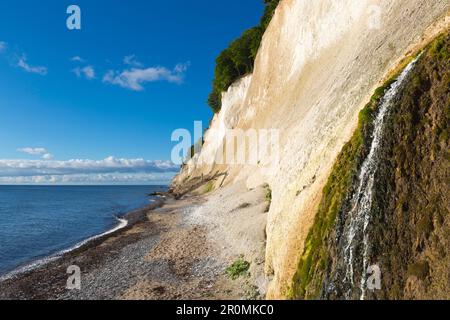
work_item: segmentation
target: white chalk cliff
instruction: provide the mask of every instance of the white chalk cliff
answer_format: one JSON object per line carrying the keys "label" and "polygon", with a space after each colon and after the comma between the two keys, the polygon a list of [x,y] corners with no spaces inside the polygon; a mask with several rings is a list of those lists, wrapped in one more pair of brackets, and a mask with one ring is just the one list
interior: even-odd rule
{"label": "white chalk cliff", "polygon": [[[181,183],[192,177],[219,172],[228,172],[224,186],[244,180],[250,189],[266,182],[272,190],[272,203],[267,221],[266,273],[270,280],[268,298],[284,298],[289,290],[306,237],[314,219],[323,189],[337,156],[354,131],[357,124],[358,113],[369,100],[374,91],[398,65],[405,56],[421,47],[441,31],[449,27],[450,0],[282,0],[265,34],[255,62],[254,72],[233,84],[223,96],[222,111],[214,117],[210,130],[206,134],[202,151],[184,167],[174,183]],[[253,165],[228,165],[211,163],[223,144],[226,129],[278,129],[280,134],[280,155],[278,163],[268,169]]]}

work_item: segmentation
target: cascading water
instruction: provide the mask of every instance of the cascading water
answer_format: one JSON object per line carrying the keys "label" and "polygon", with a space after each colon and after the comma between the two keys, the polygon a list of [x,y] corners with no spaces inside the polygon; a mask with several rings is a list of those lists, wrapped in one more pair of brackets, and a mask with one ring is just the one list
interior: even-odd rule
{"label": "cascading water", "polygon": [[361,292],[360,299],[364,300],[366,296],[366,277],[368,266],[368,257],[370,245],[370,239],[367,231],[371,220],[371,211],[373,199],[373,189],[378,163],[378,155],[383,134],[385,121],[395,97],[399,91],[399,89],[414,66],[420,55],[410,63],[386,92],[380,103],[378,112],[373,124],[373,130],[370,151],[362,165],[358,179],[359,185],[350,202],[350,209],[348,216],[350,223],[344,228],[344,260],[346,268],[345,281],[351,284],[351,288],[346,294],[346,299],[351,299],[352,291],[355,284],[354,271],[358,264],[355,258],[358,254],[362,259],[363,268],[361,280],[359,286]]}

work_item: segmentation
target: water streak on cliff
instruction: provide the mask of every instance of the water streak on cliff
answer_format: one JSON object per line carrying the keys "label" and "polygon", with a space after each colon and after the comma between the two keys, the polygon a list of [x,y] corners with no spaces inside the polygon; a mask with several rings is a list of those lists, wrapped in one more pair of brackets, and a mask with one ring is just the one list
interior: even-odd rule
{"label": "water streak on cliff", "polygon": [[[383,136],[385,120],[389,113],[392,103],[408,75],[413,68],[419,56],[409,64],[386,92],[380,104],[378,113],[375,118],[370,151],[361,168],[358,180],[359,184],[357,190],[353,196],[351,202],[351,209],[348,215],[350,218],[350,222],[344,231],[345,244],[344,257],[347,266],[346,273],[346,281],[349,281],[354,287],[354,268],[357,267],[355,256],[359,254],[362,255],[363,267],[361,280],[359,285],[361,292],[361,300],[365,300],[366,288],[366,273],[369,266],[368,255],[370,248],[370,240],[367,231],[370,224],[373,196],[374,180],[377,172],[378,156],[379,152],[382,147],[381,141]],[[351,298],[352,288],[347,293],[347,298]]]}

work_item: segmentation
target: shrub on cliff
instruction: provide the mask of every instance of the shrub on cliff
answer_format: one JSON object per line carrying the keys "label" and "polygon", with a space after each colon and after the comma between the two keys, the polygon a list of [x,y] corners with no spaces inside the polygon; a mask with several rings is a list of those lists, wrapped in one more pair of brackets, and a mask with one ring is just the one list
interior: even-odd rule
{"label": "shrub on cliff", "polygon": [[215,77],[212,86],[212,91],[208,98],[208,103],[214,113],[220,112],[221,106],[221,98],[222,92],[226,91],[233,82],[244,75],[253,72],[254,62],[264,33],[271,20],[275,10],[280,0],[264,0],[265,5],[265,9],[260,25],[245,31],[242,36],[231,43],[230,46],[221,53],[216,60]]}

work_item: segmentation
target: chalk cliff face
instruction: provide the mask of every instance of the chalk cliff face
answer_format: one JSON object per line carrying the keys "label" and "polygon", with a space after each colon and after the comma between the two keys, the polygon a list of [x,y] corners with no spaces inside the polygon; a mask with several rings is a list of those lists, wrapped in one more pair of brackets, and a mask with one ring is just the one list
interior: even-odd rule
{"label": "chalk cliff face", "polygon": [[[207,133],[202,151],[191,160],[174,180],[174,188],[181,188],[187,181],[218,173],[227,173],[226,178],[221,183],[222,187],[244,180],[250,189],[267,182],[272,191],[272,200],[267,225],[266,273],[270,281],[268,298],[286,298],[290,294],[300,258],[304,251],[306,238],[313,224],[322,196],[322,192],[339,153],[352,136],[358,123],[358,114],[369,101],[375,89],[386,80],[406,56],[421,48],[440,32],[449,27],[450,2],[439,0],[357,0],[282,0],[265,34],[256,60],[253,74],[240,79],[223,95],[221,112],[215,116]],[[226,129],[276,129],[279,133],[279,158],[274,166],[217,164],[211,161],[221,150]],[[249,145],[250,150],[256,146]]]}

